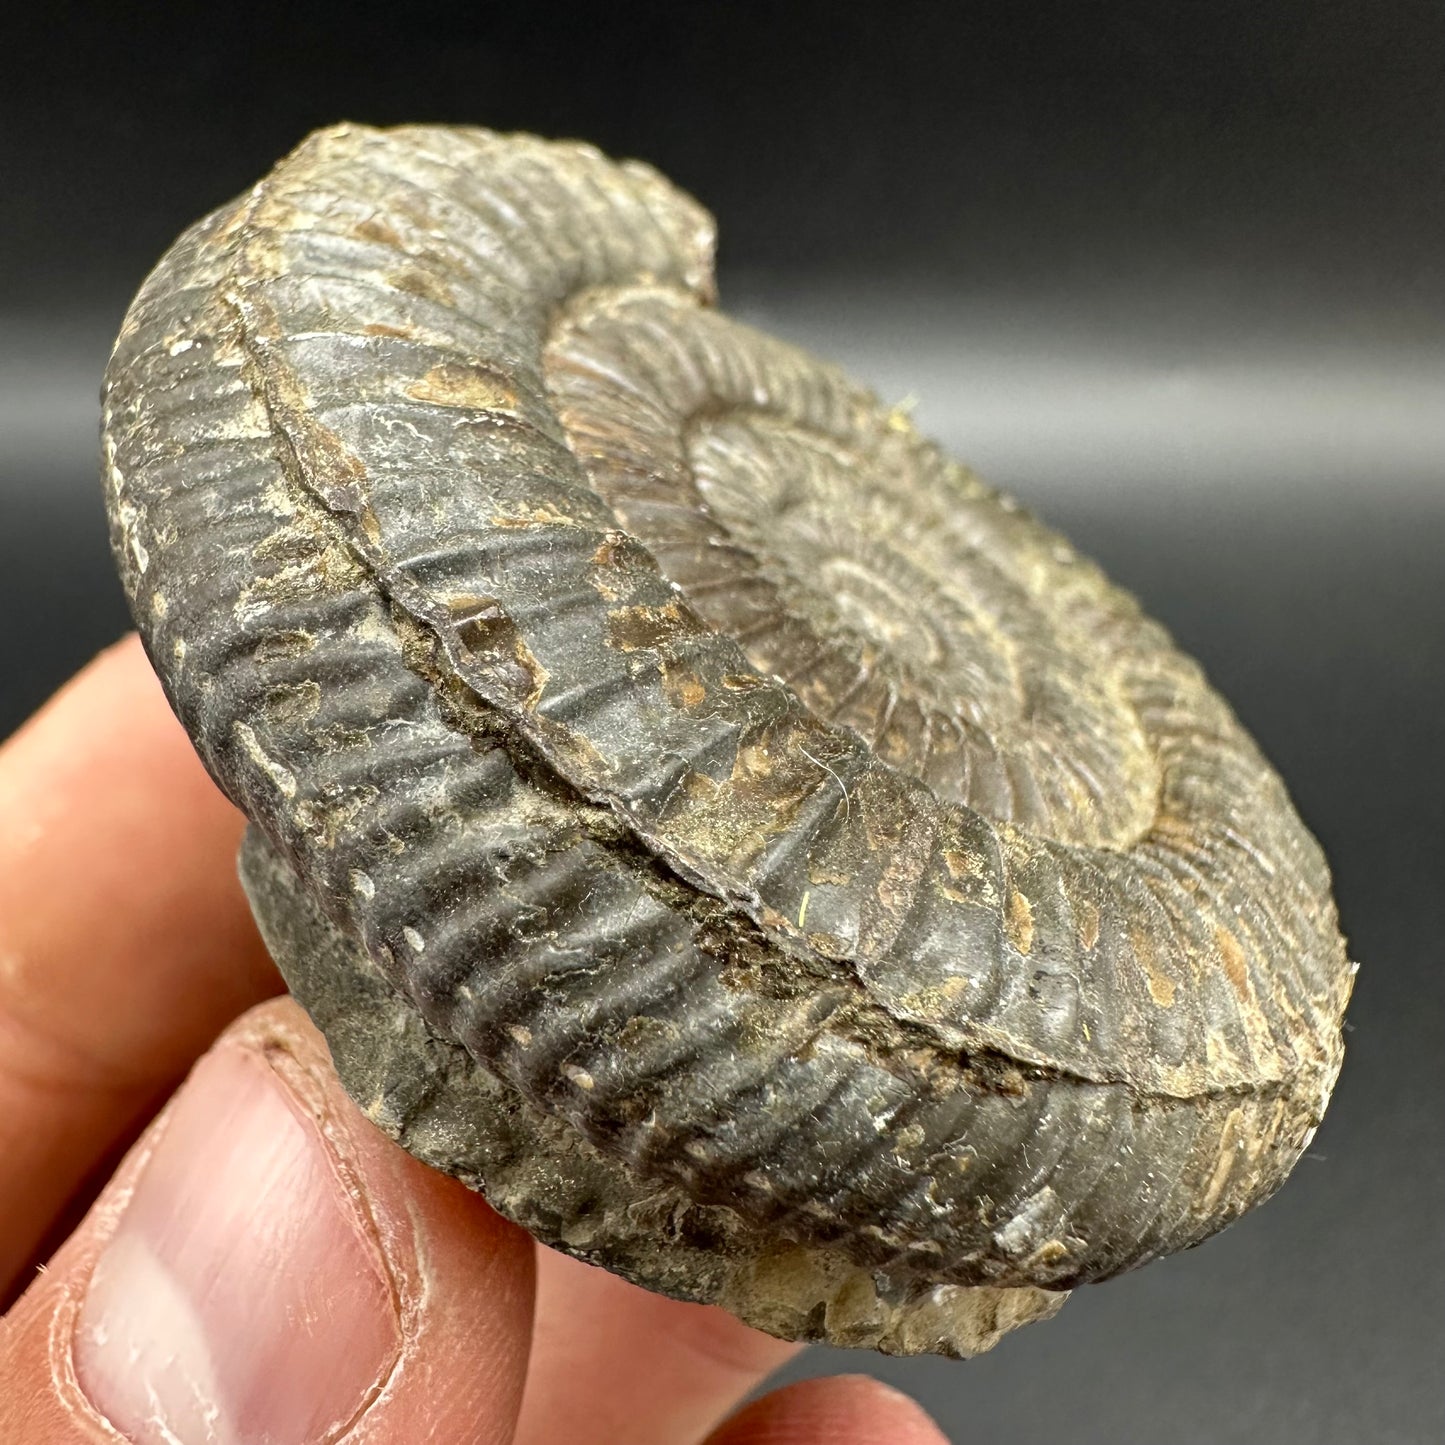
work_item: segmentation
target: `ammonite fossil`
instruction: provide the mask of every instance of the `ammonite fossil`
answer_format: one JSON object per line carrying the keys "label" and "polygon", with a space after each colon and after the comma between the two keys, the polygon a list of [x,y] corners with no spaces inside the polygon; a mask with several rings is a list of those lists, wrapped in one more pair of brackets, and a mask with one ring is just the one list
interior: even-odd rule
{"label": "ammonite fossil", "polygon": [[549,1243],[670,1295],[717,1302],[773,1333],[902,1351],[974,1352],[1015,1324],[1051,1313],[1069,1289],[1200,1241],[1276,1189],[1309,1141],[1336,1078],[1350,975],[1323,858],[1269,767],[1195,664],[1067,542],[952,462],[837,370],[713,310],[710,217],[651,170],[580,146],[466,129],[340,127],[314,135],[249,193],[187,231],[147,280],[124,324],[106,380],[104,440],[115,548],[150,655],[211,773],[253,821],[241,865],[263,931],[292,988],[326,1034],[345,1085],[375,1123]]}

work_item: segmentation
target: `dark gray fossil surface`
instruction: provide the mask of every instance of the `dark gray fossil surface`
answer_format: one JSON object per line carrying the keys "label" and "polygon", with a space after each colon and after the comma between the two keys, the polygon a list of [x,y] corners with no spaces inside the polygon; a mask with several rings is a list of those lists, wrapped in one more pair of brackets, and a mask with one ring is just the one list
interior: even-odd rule
{"label": "dark gray fossil surface", "polygon": [[241,869],[267,940],[363,1110],[419,1157],[462,1178],[543,1240],[671,1295],[717,1302],[773,1333],[900,1351],[977,1352],[1014,1325],[1052,1313],[1069,1289],[1199,1242],[1276,1189],[1313,1136],[1337,1073],[1351,975],[1323,859],[1276,776],[1194,663],[1066,541],[942,454],[837,370],[713,310],[710,217],[651,170],[578,146],[465,129],[340,127],[313,135],[253,190],[181,236],[133,302],[106,377],[104,443],[114,549],[150,656],[209,770],[252,821]]}

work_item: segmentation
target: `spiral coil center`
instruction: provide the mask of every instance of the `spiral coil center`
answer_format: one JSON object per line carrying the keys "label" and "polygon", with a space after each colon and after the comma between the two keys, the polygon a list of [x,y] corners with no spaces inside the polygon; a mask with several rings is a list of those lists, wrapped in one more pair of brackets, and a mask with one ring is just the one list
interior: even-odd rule
{"label": "spiral coil center", "polygon": [[660,288],[638,287],[588,293],[561,316],[547,350],[547,382],[570,442],[595,487],[707,625],[737,641],[757,671],[783,679],[820,720],[853,728],[884,760],[926,783],[941,798],[1062,842],[1128,847],[1152,822],[1152,799],[1137,784],[1157,768],[1130,700],[1114,681],[1086,617],[1071,617],[1073,553],[1050,557],[1047,568],[1021,565],[994,495],[915,436],[908,423],[835,374],[774,341]]}

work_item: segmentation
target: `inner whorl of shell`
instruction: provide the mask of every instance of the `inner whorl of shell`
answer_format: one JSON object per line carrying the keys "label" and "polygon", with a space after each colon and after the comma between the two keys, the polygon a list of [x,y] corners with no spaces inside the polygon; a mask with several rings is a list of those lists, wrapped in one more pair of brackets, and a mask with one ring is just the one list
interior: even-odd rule
{"label": "inner whorl of shell", "polygon": [[[1058,605],[1077,558],[1060,538],[1050,556],[1015,552],[997,496],[845,381],[774,340],[696,307],[676,291],[643,288],[585,294],[554,330],[545,357],[548,390],[592,484],[704,621],[739,642],[758,673],[783,677],[817,717],[853,728],[879,756],[929,785],[936,795],[1060,841],[1127,847],[1152,823],[1161,776],[1127,692],[1098,634]],[[817,414],[790,405],[800,380],[811,382]]]}
{"label": "inner whorl of shell", "polygon": [[[1199,1241],[1279,1186],[1318,1123],[1339,1065],[1350,976],[1323,859],[1267,764],[1192,662],[1064,541],[949,461],[838,371],[711,311],[711,221],[652,171],[581,147],[446,128],[340,129],[315,135],[250,193],[182,236],[135,299],[107,375],[105,441],[114,545],[151,658],[208,766],[295,882],[256,894],[268,937],[284,941],[313,902],[336,937],[329,970],[277,950],[364,1107],[424,1157],[477,1183],[542,1236],[659,1287],[783,1327],[736,1292],[759,1261],[798,1258],[887,1317],[861,1334],[792,1302],[795,1332],[928,1350],[972,1348],[974,1325],[940,1323],[937,1290],[1023,1291],[1001,1316],[1038,1314],[1036,1298]],[[462,1126],[417,1144],[406,1098],[502,1096],[558,1169],[572,1137],[611,1191],[595,1234],[488,1178],[485,1148]],[[686,1247],[682,1216],[711,1219],[721,1274]],[[663,1197],[670,1209],[645,1260],[634,1222]]]}

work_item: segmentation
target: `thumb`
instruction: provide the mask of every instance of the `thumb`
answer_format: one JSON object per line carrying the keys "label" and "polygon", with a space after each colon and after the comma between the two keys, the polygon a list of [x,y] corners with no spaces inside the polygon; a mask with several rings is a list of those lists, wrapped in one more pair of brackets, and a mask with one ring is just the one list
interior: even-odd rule
{"label": "thumb", "polygon": [[73,1442],[222,1445],[261,1440],[382,1445],[406,1441],[505,1442],[511,1438],[525,1374],[532,1317],[531,1242],[456,1182],[423,1168],[368,1123],[336,1083],[323,1042],[295,1004],[283,999],[255,1009],[227,1030],[137,1145],[79,1228],[0,1326],[0,1438],[15,1445],[69,1445]]}

